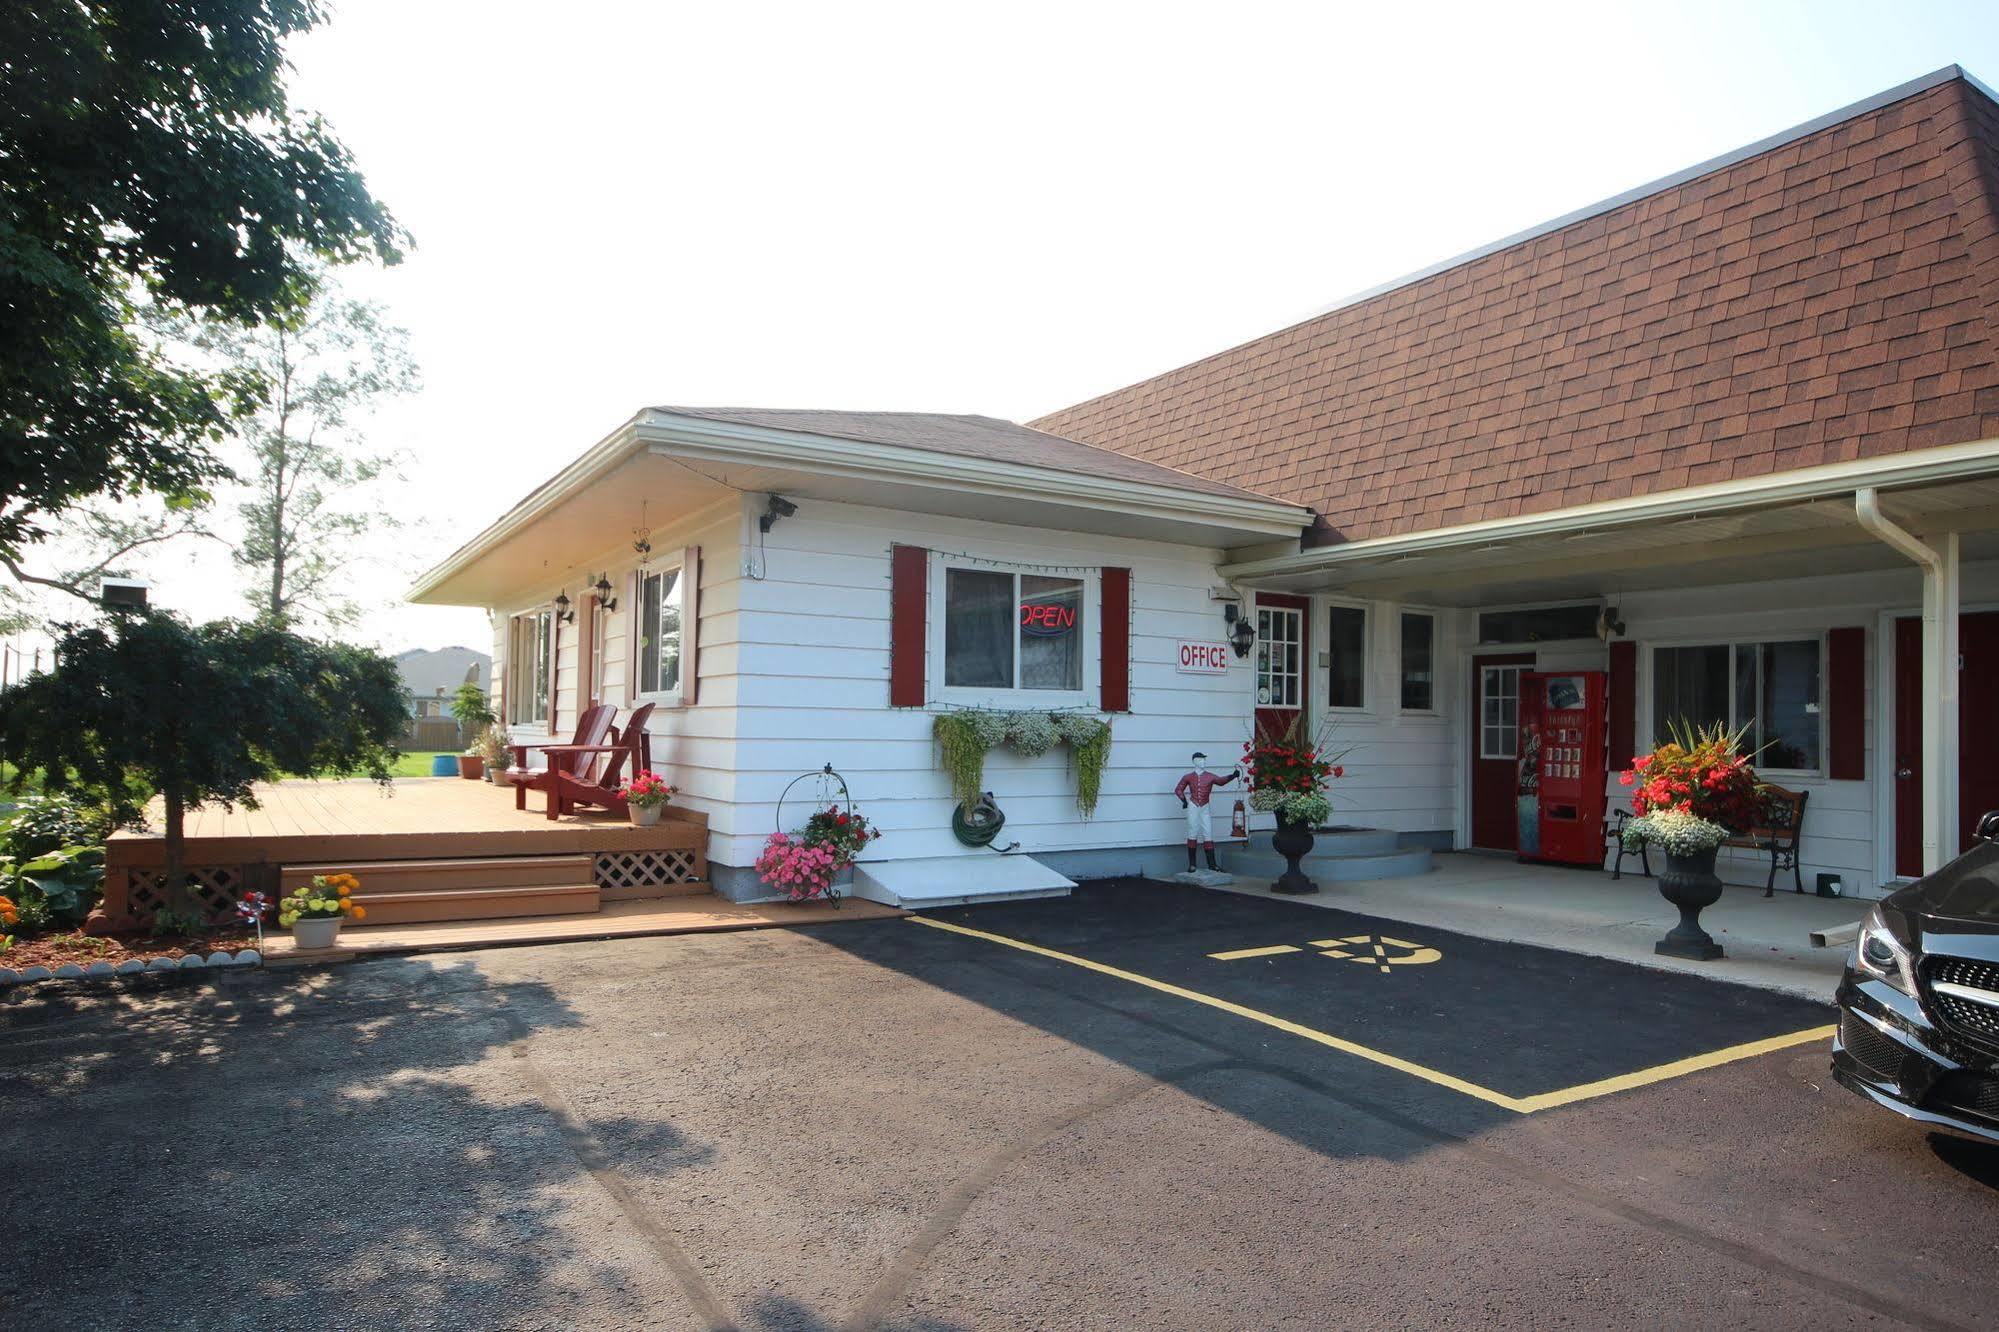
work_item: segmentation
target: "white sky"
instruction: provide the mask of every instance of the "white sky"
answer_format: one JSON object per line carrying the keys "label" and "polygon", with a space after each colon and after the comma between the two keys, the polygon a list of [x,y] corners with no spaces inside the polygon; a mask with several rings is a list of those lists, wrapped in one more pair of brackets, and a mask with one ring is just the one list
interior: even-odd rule
{"label": "white sky", "polygon": [[[410,330],[426,389],[377,417],[370,439],[414,454],[396,511],[413,525],[388,537],[354,589],[376,611],[361,634],[387,648],[489,643],[480,613],[394,606],[410,579],[643,404],[962,410],[1023,420],[1297,321],[1349,294],[1757,139],[1953,61],[1999,83],[1999,24],[1981,3],[1464,4],[682,4],[576,0],[561,6],[406,0],[338,0],[331,25],[297,45],[294,100],[325,113],[419,246],[399,269],[349,279]],[[233,572],[190,549],[156,566],[160,600],[200,615],[237,613]]]}

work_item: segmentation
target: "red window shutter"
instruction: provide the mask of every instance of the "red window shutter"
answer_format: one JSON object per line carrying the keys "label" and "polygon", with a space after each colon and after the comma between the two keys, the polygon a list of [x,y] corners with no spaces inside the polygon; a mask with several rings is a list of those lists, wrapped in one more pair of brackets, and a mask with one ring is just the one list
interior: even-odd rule
{"label": "red window shutter", "polygon": [[891,707],[922,707],[925,702],[925,656],[927,648],[927,587],[928,551],[923,548],[898,544],[892,547],[891,572],[891,652],[889,702]]}
{"label": "red window shutter", "polygon": [[1620,772],[1630,767],[1635,756],[1637,648],[1636,643],[1621,639],[1609,644],[1608,715],[1609,767]]}
{"label": "red window shutter", "polygon": [[681,619],[680,698],[682,707],[694,705],[698,699],[701,547],[688,546],[682,552],[681,593]]}
{"label": "red window shutter", "polygon": [[1101,597],[1102,626],[1100,644],[1100,709],[1109,712],[1128,712],[1130,708],[1130,651],[1131,571],[1127,568],[1105,568],[1102,572]]}
{"label": "red window shutter", "polygon": [[1828,775],[1835,780],[1863,780],[1865,776],[1865,630],[1861,627],[1836,628],[1829,632],[1826,694],[1829,717]]}

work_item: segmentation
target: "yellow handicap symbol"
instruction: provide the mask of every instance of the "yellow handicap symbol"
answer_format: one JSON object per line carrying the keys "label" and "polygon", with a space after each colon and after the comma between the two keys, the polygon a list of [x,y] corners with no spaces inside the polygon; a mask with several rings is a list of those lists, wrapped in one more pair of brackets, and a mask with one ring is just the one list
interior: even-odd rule
{"label": "yellow handicap symbol", "polygon": [[1437,962],[1443,957],[1439,949],[1385,936],[1360,934],[1343,938],[1312,941],[1310,946],[1322,950],[1322,956],[1375,966],[1385,974],[1396,967],[1420,965]]}

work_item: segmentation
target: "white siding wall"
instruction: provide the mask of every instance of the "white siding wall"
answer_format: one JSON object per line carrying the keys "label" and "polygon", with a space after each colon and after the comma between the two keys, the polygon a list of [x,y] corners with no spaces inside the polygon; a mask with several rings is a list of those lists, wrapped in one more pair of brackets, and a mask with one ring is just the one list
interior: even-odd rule
{"label": "white siding wall", "polygon": [[[1113,717],[1114,737],[1097,814],[1085,822],[1075,806],[1075,782],[1062,747],[1031,761],[1002,751],[988,756],[985,780],[1009,818],[1001,841],[1019,841],[1025,852],[1166,844],[1183,839],[1184,821],[1170,790],[1197,748],[1226,770],[1249,733],[1250,668],[1241,661],[1219,678],[1178,674],[1178,640],[1222,638],[1221,604],[1208,598],[1220,552],[1118,538],[979,523],[804,500],[796,517],[776,524],[760,555],[752,534],[747,553],[763,577],[743,581],[741,631],[722,659],[739,683],[735,756],[738,802],[732,836],[717,836],[710,853],[725,864],[748,865],[777,821],[778,795],[791,779],[830,762],[849,780],[855,800],[886,830],[874,856],[992,855],[960,846],[949,831],[952,803],[930,733],[937,704],[923,710],[888,707],[891,543],[1028,563],[1132,568],[1132,713]],[[785,822],[801,822],[807,806],[786,803]],[[929,679],[934,700],[941,666],[932,660]],[[1003,706],[1034,706],[1026,695]],[[1232,799],[1217,806],[1223,822]]]}

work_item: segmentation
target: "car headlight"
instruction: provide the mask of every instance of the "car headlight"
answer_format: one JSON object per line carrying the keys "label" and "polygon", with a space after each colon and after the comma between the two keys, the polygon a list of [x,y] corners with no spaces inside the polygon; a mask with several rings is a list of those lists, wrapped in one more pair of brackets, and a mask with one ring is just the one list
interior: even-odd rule
{"label": "car headlight", "polygon": [[1916,996],[1912,957],[1906,945],[1891,932],[1878,906],[1870,909],[1863,919],[1855,944],[1852,965],[1857,972],[1880,980],[1912,998]]}

